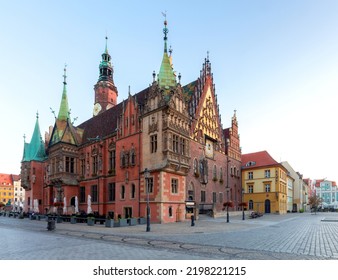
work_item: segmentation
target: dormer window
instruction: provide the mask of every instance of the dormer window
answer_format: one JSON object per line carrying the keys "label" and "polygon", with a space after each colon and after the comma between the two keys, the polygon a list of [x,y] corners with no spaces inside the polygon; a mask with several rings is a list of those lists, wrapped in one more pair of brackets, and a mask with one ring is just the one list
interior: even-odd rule
{"label": "dormer window", "polygon": [[253,166],[257,163],[253,161],[250,161],[246,163],[246,167]]}

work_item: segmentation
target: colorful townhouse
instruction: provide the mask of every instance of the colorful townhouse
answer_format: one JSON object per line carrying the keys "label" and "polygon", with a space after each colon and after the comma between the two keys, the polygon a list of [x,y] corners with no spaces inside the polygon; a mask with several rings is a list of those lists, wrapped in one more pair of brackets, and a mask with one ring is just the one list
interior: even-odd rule
{"label": "colorful townhouse", "polygon": [[261,151],[256,153],[244,154],[242,156],[242,184],[244,192],[244,202],[248,202],[248,209],[264,213],[274,213],[283,214],[287,213],[287,170],[284,166],[273,159],[267,151]]}
{"label": "colorful townhouse", "polygon": [[1,202],[6,205],[7,204],[8,204],[12,205],[14,201],[14,192],[13,175],[9,174],[0,174],[0,202]]}
{"label": "colorful townhouse", "polygon": [[[151,84],[140,92],[132,94],[129,89],[128,98],[118,103],[118,89],[114,81],[114,73],[111,58],[106,44],[99,67],[99,78],[94,87],[94,99],[93,117],[76,126],[70,119],[70,110],[68,99],[66,68],[64,72],[63,89],[58,114],[55,114],[55,123],[49,134],[42,141],[37,118],[32,140],[24,145],[24,153],[21,169],[22,184],[26,190],[26,211],[53,212],[55,203],[62,204],[62,213],[71,214],[77,211],[85,213],[92,211],[98,215],[109,215],[114,218],[125,217],[145,217],[148,205],[152,222],[166,223],[180,221],[206,211],[221,212],[225,201],[232,199],[235,206],[231,210],[239,209],[241,198],[241,153],[236,112],[234,113],[230,128],[223,129],[209,57],[205,59],[201,70],[197,79],[185,85],[181,85],[181,74],[177,75],[173,68],[171,51],[168,47],[168,29],[166,19],[163,27],[164,39],[164,51],[158,74],[153,71]],[[31,201],[38,202],[38,209],[33,205]]]}
{"label": "colorful townhouse", "polygon": [[316,179],[318,180],[313,180],[313,181],[315,188],[315,192],[322,200],[322,205],[321,205],[323,209],[338,209],[338,191],[337,184],[335,181],[331,181],[326,179]]}

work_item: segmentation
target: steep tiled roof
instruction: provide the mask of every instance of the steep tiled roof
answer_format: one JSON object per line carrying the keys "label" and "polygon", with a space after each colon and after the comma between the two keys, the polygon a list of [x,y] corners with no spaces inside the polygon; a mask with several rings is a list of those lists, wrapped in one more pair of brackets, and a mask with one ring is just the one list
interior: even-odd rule
{"label": "steep tiled roof", "polygon": [[89,141],[88,139],[97,137],[101,138],[105,138],[106,136],[114,134],[117,127],[117,121],[122,112],[123,107],[121,102],[119,104],[104,112],[86,121],[78,126],[80,128],[84,130],[83,136],[82,143],[83,144]]}
{"label": "steep tiled roof", "polygon": [[[117,128],[117,122],[119,117],[123,112],[123,101],[115,106],[108,110],[103,112],[79,125],[78,128],[83,129],[84,131],[82,141],[82,145],[88,142],[90,138],[94,138],[98,137],[100,138],[104,138],[115,133]],[[143,106],[145,101],[145,96],[149,89],[148,87],[135,95],[136,100],[139,105]]]}
{"label": "steep tiled roof", "polygon": [[193,95],[195,92],[195,88],[197,84],[197,80],[194,81],[186,85],[182,88],[184,93],[185,93],[185,95],[189,97]]}
{"label": "steep tiled roof", "polygon": [[262,151],[258,152],[252,153],[242,155],[242,168],[250,168],[268,166],[275,165],[279,165],[279,163],[270,156],[270,154],[266,151]]}
{"label": "steep tiled roof", "polygon": [[0,177],[0,186],[9,185],[13,185],[13,182],[11,174],[2,174],[1,172]]}

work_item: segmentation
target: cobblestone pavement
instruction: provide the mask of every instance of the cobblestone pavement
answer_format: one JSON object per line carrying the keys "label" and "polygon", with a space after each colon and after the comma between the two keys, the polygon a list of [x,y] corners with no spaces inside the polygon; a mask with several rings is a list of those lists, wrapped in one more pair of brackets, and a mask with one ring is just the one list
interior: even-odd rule
{"label": "cobblestone pavement", "polygon": [[46,229],[47,221],[23,220],[5,217],[0,217],[0,224],[4,245],[0,253],[0,259],[162,259],[220,259],[269,260],[282,259],[286,260],[299,259],[303,260],[338,259],[338,213],[320,213],[316,215],[308,213],[283,215],[268,215],[255,219],[249,219],[242,221],[240,217],[230,217],[230,223],[226,223],[224,218],[213,219],[209,217],[201,217],[192,228],[190,222],[183,222],[168,224],[151,224],[151,232],[145,232],[145,225],[141,225],[116,228],[107,228],[102,225],[89,226],[82,224],[57,223],[55,231],[49,233]]}

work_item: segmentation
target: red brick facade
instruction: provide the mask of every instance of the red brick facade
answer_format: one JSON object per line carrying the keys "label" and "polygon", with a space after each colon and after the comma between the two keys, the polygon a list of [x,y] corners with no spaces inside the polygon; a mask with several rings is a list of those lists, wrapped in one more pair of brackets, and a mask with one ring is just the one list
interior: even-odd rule
{"label": "red brick facade", "polygon": [[[163,223],[181,221],[193,214],[205,213],[209,211],[221,212],[224,204],[228,199],[234,201],[236,210],[241,200],[240,153],[237,121],[234,116],[230,131],[223,130],[211,70],[211,63],[206,58],[200,77],[195,81],[183,87],[177,82],[167,53],[165,51],[158,80],[154,79],[152,84],[144,90],[134,95],[129,94],[128,100],[117,103],[117,90],[113,81],[109,54],[107,48],[102,58],[106,62],[100,64],[100,77],[94,88],[94,102],[101,105],[94,107],[94,117],[75,127],[65,115],[68,104],[61,105],[59,116],[56,120],[53,131],[46,137],[46,159],[42,162],[22,162],[23,178],[32,178],[32,174],[23,174],[26,169],[31,173],[35,170],[35,182],[27,181],[25,185],[27,198],[42,200],[38,212],[53,212],[53,204],[56,199],[66,198],[67,214],[74,213],[76,196],[79,202],[79,212],[87,212],[89,195],[91,200],[91,210],[98,215],[109,215],[115,218],[146,217],[147,202],[146,180],[148,186],[151,221]],[[146,168],[150,173],[150,177],[145,179],[143,174]],[[64,81],[64,94],[66,93],[66,81]],[[28,206],[25,211],[33,211]],[[31,166],[25,169],[26,164]]]}

